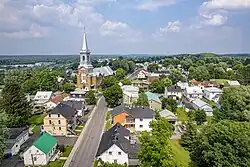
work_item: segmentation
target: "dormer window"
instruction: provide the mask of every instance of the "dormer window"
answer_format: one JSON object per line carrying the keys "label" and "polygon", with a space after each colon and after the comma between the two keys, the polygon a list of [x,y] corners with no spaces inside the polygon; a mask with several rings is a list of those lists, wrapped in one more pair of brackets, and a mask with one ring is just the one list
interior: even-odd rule
{"label": "dormer window", "polygon": [[60,114],[58,114],[58,117],[60,117]]}
{"label": "dormer window", "polygon": [[51,114],[49,114],[49,117],[51,117]]}

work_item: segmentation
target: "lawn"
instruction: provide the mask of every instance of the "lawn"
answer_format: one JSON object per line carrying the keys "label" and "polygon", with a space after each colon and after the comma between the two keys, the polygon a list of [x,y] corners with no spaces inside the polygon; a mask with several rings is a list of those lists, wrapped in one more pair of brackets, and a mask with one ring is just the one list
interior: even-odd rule
{"label": "lawn", "polygon": [[66,160],[57,160],[53,162],[48,163],[50,164],[48,165],[46,166],[48,167],[63,167],[64,164]]}
{"label": "lawn", "polygon": [[188,117],[186,113],[187,112],[185,112],[183,107],[178,107],[177,110],[177,114],[178,120],[183,122],[187,121]]}
{"label": "lawn", "polygon": [[86,123],[81,123],[80,126],[79,124],[75,130],[82,130],[84,128],[85,124]]}
{"label": "lawn", "polygon": [[207,103],[211,105],[211,106],[215,108],[216,107],[216,103],[214,101],[210,101],[204,98],[200,99]]}
{"label": "lawn", "polygon": [[179,140],[170,140],[170,145],[171,145],[174,156],[174,158],[176,162],[178,167],[191,167],[189,166],[191,161],[190,159],[189,152],[187,151],[180,145]]}
{"label": "lawn", "polygon": [[43,124],[43,120],[46,115],[44,114],[40,114],[38,115],[33,115],[30,119],[29,117],[28,123],[31,125],[39,125]]}
{"label": "lawn", "polygon": [[106,127],[105,125],[107,131],[108,130],[109,130],[111,126],[111,123],[109,119],[107,122],[106,120]]}
{"label": "lawn", "polygon": [[225,79],[215,79],[215,82],[218,84],[224,84],[229,80]]}
{"label": "lawn", "polygon": [[64,151],[61,156],[62,157],[68,157],[73,147],[74,146],[66,146],[64,147]]}
{"label": "lawn", "polygon": [[106,115],[106,121],[110,119],[111,115],[112,114],[108,111]]}
{"label": "lawn", "polygon": [[40,126],[42,125],[34,125],[32,131],[34,133],[41,131],[40,130]]}

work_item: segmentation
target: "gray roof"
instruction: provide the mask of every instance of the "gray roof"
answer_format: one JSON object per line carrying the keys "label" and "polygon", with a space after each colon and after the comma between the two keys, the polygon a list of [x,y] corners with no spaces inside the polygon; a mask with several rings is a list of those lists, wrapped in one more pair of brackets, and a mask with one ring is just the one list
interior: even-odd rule
{"label": "gray roof", "polygon": [[159,113],[161,117],[172,119],[178,120],[177,119],[177,118],[174,113],[166,109],[164,110]]}
{"label": "gray roof", "polygon": [[99,73],[105,76],[108,76],[113,75],[114,71],[108,66],[103,66],[105,67],[94,68],[93,71],[95,73]]}
{"label": "gray roof", "polygon": [[139,144],[130,144],[130,141],[126,138],[124,137],[129,136],[130,132],[124,127],[120,124],[118,123],[115,125],[110,129],[104,133],[103,133],[101,141],[97,152],[96,156],[99,156],[115,144],[117,146],[126,153],[128,153],[129,160],[130,159],[138,159],[136,153],[139,152],[140,148]]}
{"label": "gray roof", "polygon": [[191,102],[199,108],[202,108],[203,106],[207,106],[211,107],[209,104],[199,99],[195,99],[197,100],[194,100]]}
{"label": "gray roof", "polygon": [[214,87],[209,87],[211,88],[204,88],[204,91],[206,91],[214,93],[222,93],[222,90],[218,88]]}
{"label": "gray roof", "polygon": [[23,132],[28,131],[28,127],[24,127],[20,128],[9,128],[8,131],[8,139],[17,139],[19,135],[21,135]]}
{"label": "gray roof", "polygon": [[132,116],[132,117],[137,118],[154,118],[154,113],[152,109],[150,107],[146,106],[142,106],[128,107],[122,104],[122,105],[115,107],[111,112],[112,117],[119,114],[123,112],[126,112]]}
{"label": "gray roof", "polygon": [[167,91],[170,92],[182,92],[182,91],[181,87],[174,85],[167,87]]}
{"label": "gray roof", "polygon": [[80,110],[84,109],[84,106],[83,101],[74,101],[70,100],[68,101],[63,101],[60,103],[66,104],[76,109],[76,110]]}
{"label": "gray roof", "polygon": [[60,114],[68,120],[71,120],[73,116],[77,114],[77,113],[76,109],[68,105],[63,103],[59,103],[54,109],[49,112],[49,114]]}

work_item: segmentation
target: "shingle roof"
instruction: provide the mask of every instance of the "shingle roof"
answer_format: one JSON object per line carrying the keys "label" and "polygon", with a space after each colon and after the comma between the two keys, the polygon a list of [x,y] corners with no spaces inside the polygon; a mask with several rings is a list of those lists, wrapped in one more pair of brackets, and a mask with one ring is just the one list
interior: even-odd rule
{"label": "shingle roof", "polygon": [[83,101],[74,101],[71,100],[67,101],[62,101],[61,103],[68,105],[72,107],[77,110],[82,110],[84,107]]}
{"label": "shingle roof", "polygon": [[181,87],[174,85],[167,87],[167,91],[170,92],[182,92],[182,91]]}
{"label": "shingle roof", "polygon": [[129,113],[132,117],[137,118],[152,118],[154,117],[154,113],[152,109],[149,108],[151,107],[146,106],[144,106],[140,107],[142,106],[130,107],[126,107],[126,106],[122,104],[122,105],[115,107],[111,112],[112,117],[119,114],[123,112],[125,112]]}
{"label": "shingle roof", "polygon": [[165,117],[171,119],[177,119],[177,118],[174,113],[166,109],[164,110],[159,113],[161,117]]}
{"label": "shingle roof", "polygon": [[66,104],[62,103],[61,103],[57,105],[54,109],[49,112],[49,114],[60,114],[68,120],[70,120],[73,116],[77,114],[77,113],[76,109]]}
{"label": "shingle roof", "polygon": [[209,104],[199,99],[197,99],[191,102],[194,104],[199,108],[200,108],[206,105],[209,106],[211,106]]}
{"label": "shingle roof", "polygon": [[23,132],[28,130],[28,127],[24,127],[20,128],[9,128],[8,131],[8,139],[16,139],[19,135],[23,133]]}
{"label": "shingle roof", "polygon": [[194,86],[196,87],[186,87],[186,92],[189,94],[203,94],[202,89],[200,87]]}
{"label": "shingle roof", "polygon": [[144,93],[147,95],[148,100],[152,100],[157,102],[160,103],[161,103],[160,99],[159,98],[156,94],[149,92]]}
{"label": "shingle roof", "polygon": [[125,138],[125,136],[129,136],[129,130],[128,130],[121,125],[121,124],[118,123],[115,125],[110,129],[104,133],[103,133],[101,141],[97,152],[96,156],[99,156],[115,144],[117,146],[126,153],[128,153],[128,157],[131,159],[137,159],[137,155],[136,154],[140,149],[140,148],[139,144],[130,144],[130,142],[129,140]]}
{"label": "shingle roof", "polygon": [[57,139],[56,139],[52,136],[49,134],[45,132],[33,143],[34,146],[44,153],[47,154],[50,152],[57,142]]}
{"label": "shingle roof", "polygon": [[211,88],[204,88],[204,92],[205,91],[216,93],[222,93],[222,90],[218,88],[214,87],[209,87]]}
{"label": "shingle roof", "polygon": [[49,100],[51,97],[53,93],[51,92],[53,91],[38,91],[35,96],[34,99],[37,100],[41,99],[45,100]]}
{"label": "shingle roof", "polygon": [[104,76],[108,76],[113,75],[114,72],[113,71],[109,66],[103,66],[105,67],[95,68],[94,67],[93,72],[96,73],[100,73],[104,75]]}

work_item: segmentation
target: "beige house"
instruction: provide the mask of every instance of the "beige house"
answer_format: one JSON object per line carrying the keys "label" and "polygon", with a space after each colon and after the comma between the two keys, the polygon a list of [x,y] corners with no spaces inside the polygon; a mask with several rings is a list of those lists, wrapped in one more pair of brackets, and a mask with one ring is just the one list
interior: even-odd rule
{"label": "beige house", "polygon": [[74,108],[66,104],[60,103],[54,109],[50,111],[46,117],[45,116],[44,121],[43,130],[53,135],[58,136],[65,136],[69,134],[74,134],[73,130],[75,129],[76,125],[77,110]]}
{"label": "beige house", "polygon": [[162,108],[162,104],[159,98],[156,94],[149,92],[144,93],[147,95],[148,100],[150,108],[154,110],[161,110]]}
{"label": "beige house", "polygon": [[128,105],[132,105],[135,101],[136,102],[139,96],[139,88],[134,86],[129,85],[125,85],[121,87],[121,88],[123,92],[123,103]]}

